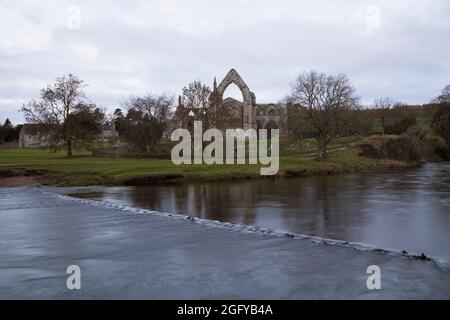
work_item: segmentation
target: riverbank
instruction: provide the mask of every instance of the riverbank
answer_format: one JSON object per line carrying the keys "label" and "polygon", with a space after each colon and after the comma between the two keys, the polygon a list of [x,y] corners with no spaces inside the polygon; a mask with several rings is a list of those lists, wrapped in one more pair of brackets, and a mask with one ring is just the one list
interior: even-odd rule
{"label": "riverbank", "polygon": [[[87,152],[76,153],[73,159],[66,159],[63,152],[52,153],[48,151],[37,149],[0,149],[0,186],[43,185],[70,186],[105,185],[113,186],[124,185],[145,185],[157,182],[212,181],[262,178],[259,165],[186,165],[176,166],[169,160],[106,158],[93,157]],[[348,148],[329,153],[327,161],[317,161],[314,155],[294,156],[281,156],[280,161],[280,169],[278,175],[284,177],[290,176],[323,175],[358,171],[413,167],[418,163],[413,163],[383,159],[378,160],[360,156],[358,148]]]}
{"label": "riverbank", "polygon": [[[424,261],[374,250],[355,250],[351,248],[316,241],[269,234],[193,222],[187,219],[171,218],[151,211],[98,202],[90,202],[58,195],[46,188],[0,188],[0,233],[2,237],[0,248],[0,298],[5,299],[220,299],[448,299],[450,295],[450,273],[432,261]],[[81,270],[81,290],[66,290],[67,270],[68,265],[78,265]],[[371,264],[381,268],[381,290],[368,290],[366,284],[369,275],[365,272]]]}

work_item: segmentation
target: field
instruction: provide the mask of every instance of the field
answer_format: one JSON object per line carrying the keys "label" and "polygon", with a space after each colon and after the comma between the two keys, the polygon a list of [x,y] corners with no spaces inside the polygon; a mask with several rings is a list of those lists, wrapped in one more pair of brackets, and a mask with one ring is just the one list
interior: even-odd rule
{"label": "field", "polygon": [[[10,178],[16,176],[32,176],[37,183],[57,185],[122,185],[127,184],[136,185],[153,183],[157,181],[208,180],[219,180],[253,178],[261,177],[258,165],[175,165],[169,160],[135,159],[93,157],[86,151],[77,151],[73,159],[66,159],[63,152],[51,152],[39,149],[24,149],[12,148],[10,149],[0,149],[0,179]],[[293,176],[315,174],[328,174],[377,168],[407,166],[406,163],[389,160],[377,160],[360,157],[357,149],[349,148],[329,153],[327,161],[317,161],[313,155],[280,157],[280,165],[279,176]]]}

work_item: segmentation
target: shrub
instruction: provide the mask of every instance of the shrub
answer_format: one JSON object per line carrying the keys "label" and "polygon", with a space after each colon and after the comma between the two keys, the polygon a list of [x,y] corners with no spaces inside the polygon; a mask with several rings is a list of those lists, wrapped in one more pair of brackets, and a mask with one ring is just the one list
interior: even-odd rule
{"label": "shrub", "polygon": [[449,146],[450,146],[450,103],[446,103],[439,106],[437,111],[433,119],[432,123],[432,127],[435,133],[439,135],[444,138]]}
{"label": "shrub", "polygon": [[403,133],[407,131],[409,128],[417,125],[417,121],[415,117],[408,117],[396,121],[394,124],[387,126],[385,130],[386,134],[393,134],[398,135]]}
{"label": "shrub", "polygon": [[448,153],[450,150],[446,149],[445,141],[440,137],[434,135],[422,127],[415,126],[410,128],[403,134],[399,136],[386,136],[369,139],[368,143],[360,146],[362,156],[378,159],[390,159],[402,161],[419,161],[423,160],[432,161],[439,161],[443,159],[448,159]]}
{"label": "shrub", "polygon": [[450,147],[446,146],[440,146],[435,149],[436,154],[441,158],[445,160],[450,160]]}

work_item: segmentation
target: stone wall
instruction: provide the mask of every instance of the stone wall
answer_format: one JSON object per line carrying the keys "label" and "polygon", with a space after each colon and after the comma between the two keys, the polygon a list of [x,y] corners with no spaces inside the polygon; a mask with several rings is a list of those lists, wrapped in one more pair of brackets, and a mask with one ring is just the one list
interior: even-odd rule
{"label": "stone wall", "polygon": [[18,144],[19,144],[19,148],[34,147],[44,147],[48,146],[48,137],[40,133],[37,128],[37,125],[31,124],[24,124],[20,132]]}
{"label": "stone wall", "polygon": [[280,129],[280,135],[285,137],[288,133],[288,110],[287,105],[283,104],[256,104],[256,121],[258,129]]}

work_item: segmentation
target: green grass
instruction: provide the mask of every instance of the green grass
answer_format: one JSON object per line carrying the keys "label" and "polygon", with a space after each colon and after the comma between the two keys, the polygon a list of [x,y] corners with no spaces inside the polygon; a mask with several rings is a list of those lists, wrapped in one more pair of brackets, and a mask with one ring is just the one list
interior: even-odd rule
{"label": "green grass", "polygon": [[373,123],[372,127],[371,134],[382,134],[383,132],[383,128],[380,120],[378,119],[376,119]]}
{"label": "green grass", "polygon": [[298,139],[295,143],[298,147],[309,148],[315,148],[317,147],[317,143],[316,139],[312,138],[305,138],[301,139]]}
{"label": "green grass", "polygon": [[[30,170],[37,170],[47,172],[41,178],[41,183],[61,185],[91,185],[95,184],[114,185],[125,184],[137,179],[144,183],[151,183],[160,179],[176,178],[182,180],[214,180],[252,178],[260,177],[260,165],[184,165],[176,166],[169,160],[136,159],[120,158],[101,158],[93,157],[87,152],[75,152],[74,159],[66,159],[63,152],[51,152],[39,149],[0,149],[0,171],[6,171],[19,168]],[[325,174],[377,167],[383,167],[402,164],[386,160],[382,161],[360,157],[354,148],[330,153],[326,161],[317,161],[314,156],[291,156],[281,157],[279,175],[283,176],[315,174]]]}
{"label": "green grass", "polygon": [[[285,141],[280,143],[280,153],[282,156],[297,155],[299,156],[317,152],[317,140],[314,138],[303,138],[293,141]],[[332,139],[328,146],[329,150],[340,149],[344,147],[348,147],[354,144],[360,143],[364,140],[363,137],[356,135],[352,136],[340,137]]]}
{"label": "green grass", "polygon": [[[335,146],[352,143],[359,142],[363,139],[359,136],[347,136],[343,137],[339,137],[334,139],[330,142],[329,146]],[[317,142],[315,138],[303,138],[295,141],[294,144],[299,147],[308,148],[317,148]]]}
{"label": "green grass", "polygon": [[353,136],[349,136],[339,137],[334,139],[330,142],[330,146],[337,145],[348,144],[361,142],[364,139],[360,136],[355,135]]}
{"label": "green grass", "polygon": [[432,119],[431,117],[416,117],[417,125],[425,129],[431,129]]}

